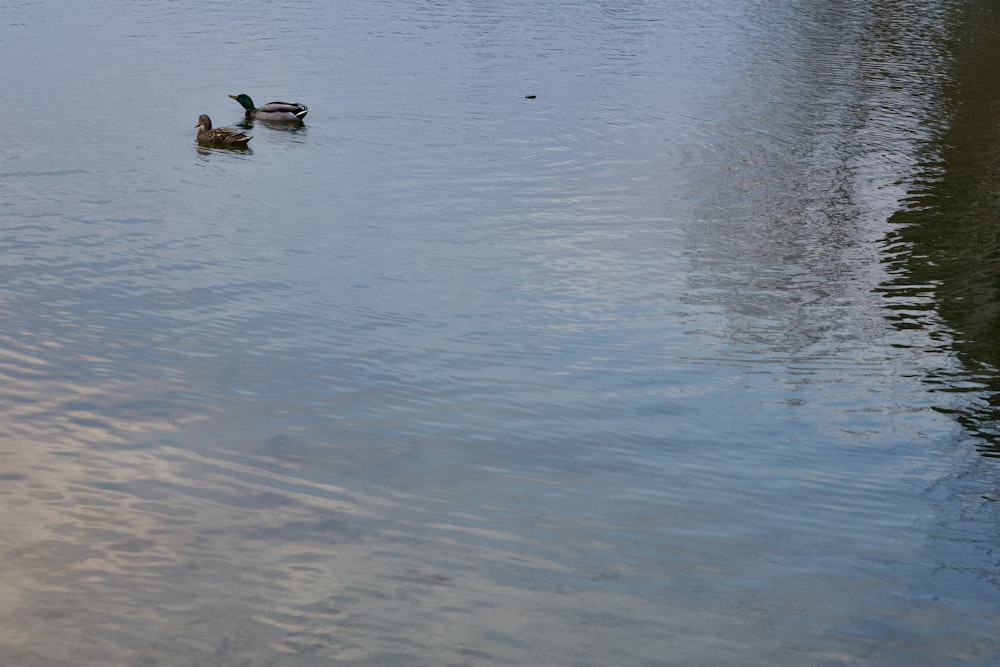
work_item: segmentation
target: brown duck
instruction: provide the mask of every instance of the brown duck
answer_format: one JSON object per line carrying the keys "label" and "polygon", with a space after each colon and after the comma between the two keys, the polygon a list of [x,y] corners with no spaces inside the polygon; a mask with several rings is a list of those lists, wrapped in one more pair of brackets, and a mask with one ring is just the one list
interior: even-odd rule
{"label": "brown duck", "polygon": [[248,143],[252,136],[235,129],[226,127],[218,128],[213,129],[210,117],[202,113],[196,126],[198,128],[197,139],[199,143],[223,146],[246,148]]}

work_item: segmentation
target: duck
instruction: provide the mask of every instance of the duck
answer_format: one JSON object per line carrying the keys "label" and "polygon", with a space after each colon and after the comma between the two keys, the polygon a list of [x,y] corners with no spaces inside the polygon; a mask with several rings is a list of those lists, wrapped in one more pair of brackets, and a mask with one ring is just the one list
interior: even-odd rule
{"label": "duck", "polygon": [[228,96],[240,103],[244,108],[246,117],[264,120],[281,121],[302,121],[308,112],[308,106],[296,102],[292,103],[281,101],[269,102],[256,109],[250,96],[242,94]]}
{"label": "duck", "polygon": [[251,136],[233,128],[223,127],[213,129],[210,117],[206,114],[201,114],[198,120],[198,124],[195,127],[199,128],[197,135],[197,139],[200,143],[234,147],[246,148]]}

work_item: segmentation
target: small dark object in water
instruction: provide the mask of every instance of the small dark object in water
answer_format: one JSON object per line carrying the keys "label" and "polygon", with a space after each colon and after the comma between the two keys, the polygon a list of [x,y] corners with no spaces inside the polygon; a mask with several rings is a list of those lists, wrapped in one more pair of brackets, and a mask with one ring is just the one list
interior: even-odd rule
{"label": "small dark object in water", "polygon": [[536,99],[536,95],[532,94],[530,94],[525,96],[526,99]]}

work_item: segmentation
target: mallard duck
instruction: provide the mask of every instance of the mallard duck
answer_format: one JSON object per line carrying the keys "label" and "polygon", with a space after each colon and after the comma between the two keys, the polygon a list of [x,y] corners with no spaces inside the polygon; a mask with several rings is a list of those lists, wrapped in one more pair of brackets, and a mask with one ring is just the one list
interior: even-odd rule
{"label": "mallard duck", "polygon": [[247,94],[229,95],[229,97],[240,103],[244,108],[246,117],[264,120],[287,121],[302,121],[308,112],[308,107],[299,103],[292,103],[281,101],[272,101],[259,108],[255,108],[252,100]]}
{"label": "mallard duck", "polygon": [[228,146],[245,148],[252,136],[235,129],[226,127],[218,128],[213,129],[210,117],[203,113],[199,118],[198,124],[195,127],[199,128],[197,138],[200,143],[213,144],[220,146]]}

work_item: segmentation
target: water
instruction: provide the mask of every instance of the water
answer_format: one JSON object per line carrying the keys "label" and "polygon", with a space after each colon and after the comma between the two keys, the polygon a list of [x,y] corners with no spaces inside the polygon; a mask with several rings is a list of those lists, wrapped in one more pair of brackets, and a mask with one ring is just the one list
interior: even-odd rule
{"label": "water", "polygon": [[[120,3],[97,6],[23,2],[0,9],[4,140],[0,149],[2,318],[0,663],[14,665],[990,665],[998,660],[996,371],[993,220],[996,95],[988,63],[1000,29],[985,3],[926,0],[902,7],[846,2],[363,3]],[[206,112],[218,126],[242,123],[232,92],[309,104],[304,127],[253,123],[249,152],[199,149],[193,125]]]}

